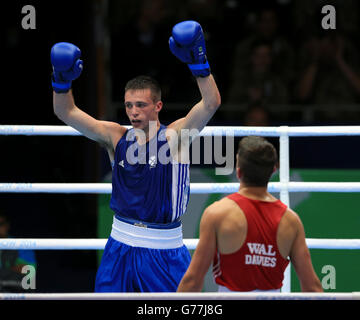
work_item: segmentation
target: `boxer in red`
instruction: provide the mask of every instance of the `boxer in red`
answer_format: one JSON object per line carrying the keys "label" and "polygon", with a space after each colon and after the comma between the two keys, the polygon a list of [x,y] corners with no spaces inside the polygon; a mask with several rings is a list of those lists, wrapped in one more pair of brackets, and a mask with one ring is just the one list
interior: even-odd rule
{"label": "boxer in red", "polygon": [[254,136],[244,138],[240,141],[237,156],[237,166],[236,170],[240,183],[239,191],[224,198],[210,205],[203,214],[200,225],[200,239],[190,265],[179,285],[178,291],[201,291],[205,274],[213,260],[213,273],[215,281],[219,286],[219,291],[280,291],[282,284],[284,272],[290,260],[294,266],[303,292],[319,292],[323,291],[319,280],[313,268],[309,251],[305,241],[305,235],[304,228],[298,215],[284,204],[269,193],[267,189],[268,181],[276,168],[277,160],[277,154],[273,145],[263,138]]}

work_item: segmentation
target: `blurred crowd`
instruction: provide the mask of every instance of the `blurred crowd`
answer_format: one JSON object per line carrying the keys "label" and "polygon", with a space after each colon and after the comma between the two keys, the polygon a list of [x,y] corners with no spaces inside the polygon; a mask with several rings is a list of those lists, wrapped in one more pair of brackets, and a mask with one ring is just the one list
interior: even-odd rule
{"label": "blurred crowd", "polygon": [[[341,113],[341,106],[360,103],[360,74],[359,47],[357,39],[359,24],[359,3],[355,0],[280,0],[276,1],[202,0],[173,1],[165,0],[138,0],[130,2],[111,1],[109,9],[109,23],[111,35],[111,61],[112,99],[121,101],[125,82],[137,74],[148,74],[154,77],[161,83],[163,90],[163,99],[169,103],[191,103],[199,97],[189,71],[170,54],[167,42],[171,31],[169,27],[180,21],[189,19],[198,21],[204,29],[208,56],[211,68],[221,92],[223,105],[228,106],[230,118],[234,107],[245,105],[248,118],[254,117],[254,113],[264,121],[268,118],[274,106],[319,105],[338,105]],[[321,21],[324,16],[321,12],[321,8],[329,3],[336,8],[336,30],[322,30]]]}

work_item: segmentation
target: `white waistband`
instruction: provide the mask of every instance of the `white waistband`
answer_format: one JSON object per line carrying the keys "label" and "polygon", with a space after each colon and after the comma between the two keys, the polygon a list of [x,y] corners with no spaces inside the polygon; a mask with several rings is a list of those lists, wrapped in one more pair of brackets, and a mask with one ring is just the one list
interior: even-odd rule
{"label": "white waistband", "polygon": [[141,247],[155,249],[169,249],[182,247],[183,243],[182,226],[177,227],[172,229],[155,229],[147,227],[143,227],[134,225],[120,221],[114,217],[111,234],[110,236],[114,239],[118,241],[134,247]]}
{"label": "white waistband", "polygon": [[[250,291],[248,292],[263,292],[267,293],[274,292],[280,292],[280,289],[264,290],[256,290],[258,289]],[[235,292],[231,290],[224,286],[220,285],[218,285],[218,292]]]}

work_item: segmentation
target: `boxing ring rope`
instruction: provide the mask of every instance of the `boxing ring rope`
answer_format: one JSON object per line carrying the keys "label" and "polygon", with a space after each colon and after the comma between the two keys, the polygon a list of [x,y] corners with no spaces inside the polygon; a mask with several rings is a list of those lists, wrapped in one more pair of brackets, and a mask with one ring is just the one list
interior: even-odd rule
{"label": "boxing ring rope", "polygon": [[[330,136],[360,136],[360,126],[316,126],[308,127],[304,126],[294,127],[285,126],[275,127],[229,127],[207,126],[200,132],[200,136],[226,136],[237,137],[251,135],[255,135],[271,137],[279,137],[279,161],[280,167],[279,171],[280,183],[269,183],[269,192],[280,192],[280,200],[289,206],[289,192],[309,192],[313,191],[318,192],[360,192],[360,182],[354,182],[343,183],[333,182],[290,182],[289,149],[289,137]],[[13,193],[17,192],[34,193],[39,192],[62,193],[111,193],[111,185],[103,183],[90,184],[74,183],[53,184],[49,183],[0,183],[0,192],[9,192]],[[73,128],[66,126],[11,125],[0,125],[0,135],[53,136],[81,136],[82,134]],[[195,194],[206,193],[229,193],[236,192],[239,184],[235,183],[221,184],[216,184],[192,183],[190,186],[190,192]],[[285,272],[282,293],[291,291],[290,284],[290,263]],[[345,249],[359,249],[358,239],[331,239],[331,242],[345,241],[352,241],[350,248],[343,242]],[[330,239],[306,239],[317,241],[318,248],[326,249]],[[59,241],[59,239],[40,239],[43,240],[50,240]],[[185,243],[188,240],[197,240],[195,239],[184,239]],[[75,239],[67,239],[72,241]]]}
{"label": "boxing ring rope", "polygon": [[[0,183],[0,193],[61,193],[98,194],[111,194],[111,183]],[[268,190],[271,192],[280,192],[281,190],[286,188],[289,192],[341,192],[345,193],[352,192],[360,192],[360,182],[290,182],[286,183],[276,182],[268,184]],[[227,193],[237,192],[239,187],[239,183],[190,183],[190,190],[191,194]]]}
{"label": "boxing ring rope", "polygon": [[[224,136],[231,133],[234,136],[256,135],[272,137],[280,137],[281,132],[291,137],[322,136],[360,136],[360,126],[286,126],[274,127],[228,126],[207,126],[200,132],[200,136]],[[25,125],[0,125],[0,135],[16,135],[39,136],[80,136],[83,134],[71,127],[67,126]],[[131,128],[131,126],[123,126],[127,128]]]}
{"label": "boxing ring rope", "polygon": [[[64,239],[60,238],[56,239],[36,238],[4,238],[0,240],[0,250],[103,250],[105,246],[107,239],[94,239],[90,238],[86,239]],[[307,238],[306,243],[310,249],[329,249],[342,250],[346,249],[351,250],[355,250],[360,249],[360,239],[323,239]],[[195,250],[198,243],[199,239],[194,238],[192,239],[184,239],[184,243],[189,250]]]}

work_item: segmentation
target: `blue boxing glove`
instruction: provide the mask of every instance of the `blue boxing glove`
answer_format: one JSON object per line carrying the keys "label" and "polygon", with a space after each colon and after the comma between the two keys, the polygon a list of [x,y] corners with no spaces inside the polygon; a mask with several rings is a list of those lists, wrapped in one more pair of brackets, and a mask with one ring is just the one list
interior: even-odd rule
{"label": "blue boxing glove", "polygon": [[206,77],[210,75],[210,67],[207,60],[205,43],[203,31],[200,24],[197,21],[188,21],[180,22],[173,27],[172,31],[172,35],[169,40],[169,46],[172,53],[180,60],[185,63],[187,63],[192,73],[196,77]]}
{"label": "blue boxing glove", "polygon": [[51,50],[51,62],[53,67],[52,82],[52,87],[56,93],[65,93],[69,91],[72,85],[72,81],[79,77],[82,71],[83,67],[83,61],[79,59],[81,55],[80,49],[76,46],[70,43],[65,42],[61,42],[54,45]]}

